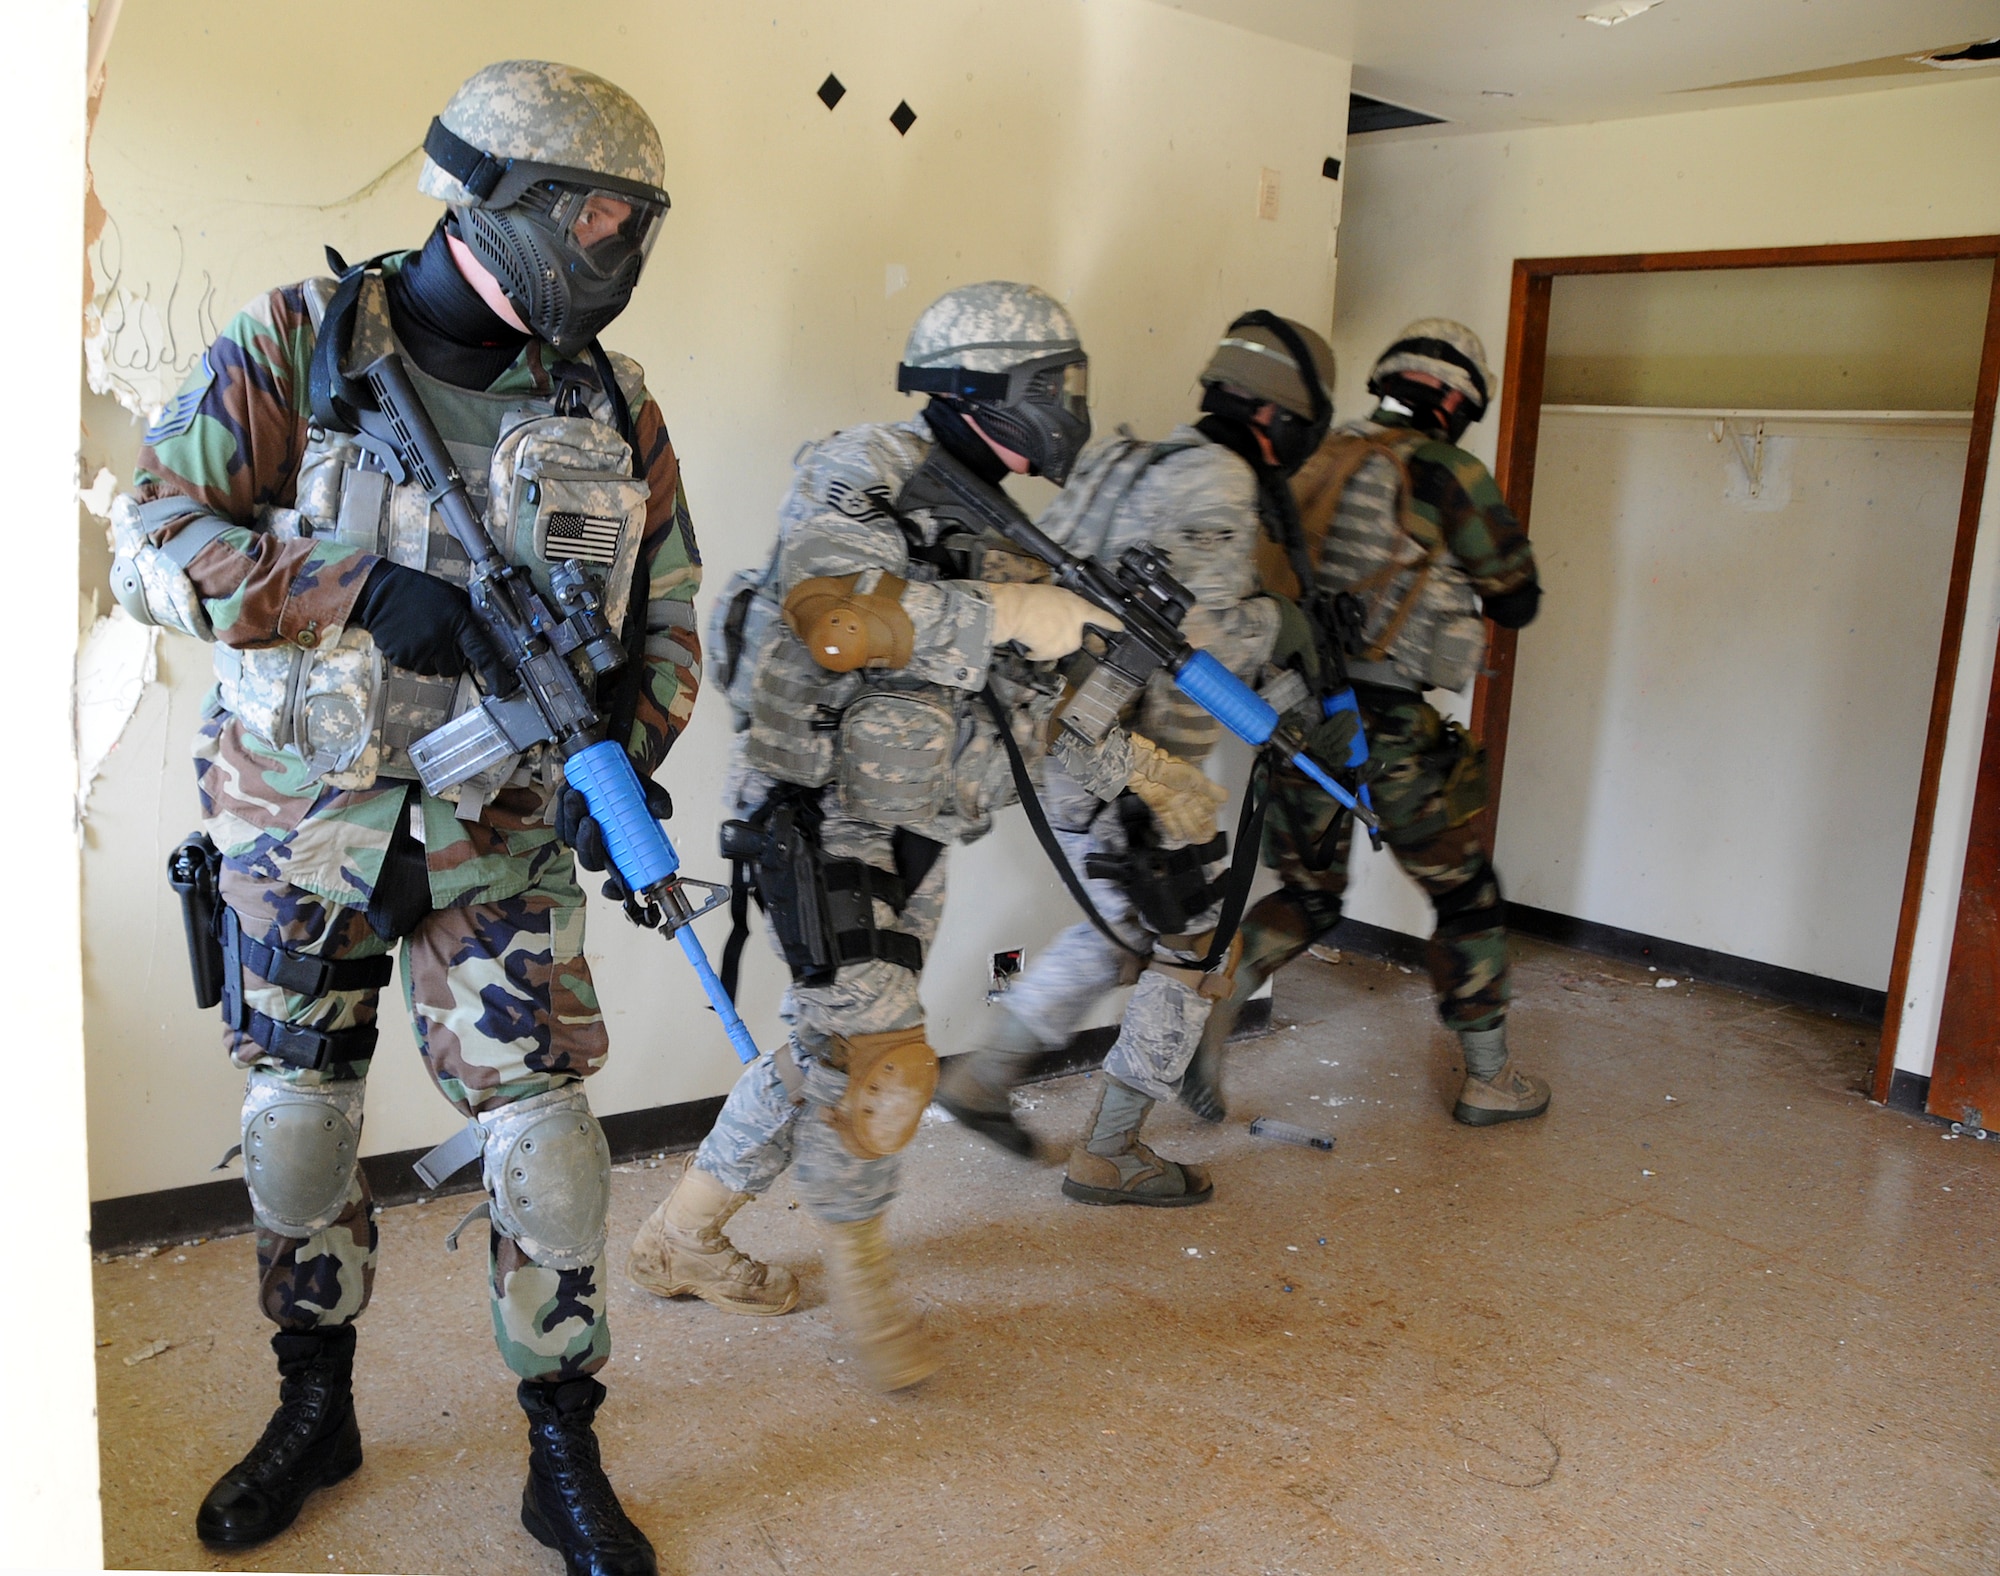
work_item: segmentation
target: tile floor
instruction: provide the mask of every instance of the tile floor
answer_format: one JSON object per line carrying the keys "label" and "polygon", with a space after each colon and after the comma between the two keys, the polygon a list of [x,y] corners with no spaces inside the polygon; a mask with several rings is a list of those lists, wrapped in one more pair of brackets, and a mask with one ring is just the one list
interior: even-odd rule
{"label": "tile floor", "polygon": [[[1303,961],[1280,978],[1276,1031],[1234,1049],[1226,1127],[1162,1110],[1149,1131],[1164,1152],[1213,1163],[1217,1200],[1191,1211],[1092,1210],[1060,1199],[1054,1170],[1023,1165],[936,1120],[919,1133],[893,1226],[906,1274],[948,1359],[921,1391],[885,1399],[858,1387],[831,1326],[810,1232],[785,1183],[737,1219],[738,1239],[802,1272],[803,1308],[775,1321],[652,1301],[614,1274],[612,1392],[600,1425],[614,1478],[671,1573],[996,1573],[1649,1572],[1999,1572],[2000,1149],[1870,1105],[1853,1091],[1871,1059],[1868,1029],[1524,941],[1514,1041],[1557,1090],[1545,1121],[1477,1132],[1449,1122],[1454,1042],[1434,1025],[1424,978],[1374,960]],[[243,1237],[111,1261],[97,1270],[106,1559],[119,1568],[557,1573],[516,1522],[523,1426],[492,1351],[477,1259],[444,1254],[441,1239],[468,1201],[448,1199],[387,1211],[375,1304],[362,1322],[357,1394],[368,1459],[359,1475],[316,1498],[289,1534],[249,1556],[211,1556],[190,1535],[199,1495],[259,1430],[276,1391]],[[1027,1122],[1065,1147],[1095,1091],[1083,1075],[1029,1090]],[[620,1168],[612,1224],[616,1256],[678,1162]],[[1331,1155],[1250,1138],[1246,1120],[1264,1112],[1338,1134]]]}

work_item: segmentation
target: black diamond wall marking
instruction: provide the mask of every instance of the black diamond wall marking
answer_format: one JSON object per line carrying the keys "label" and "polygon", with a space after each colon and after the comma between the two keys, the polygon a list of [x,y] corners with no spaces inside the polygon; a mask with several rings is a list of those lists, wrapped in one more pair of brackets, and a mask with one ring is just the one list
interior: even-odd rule
{"label": "black diamond wall marking", "polygon": [[918,117],[905,100],[900,102],[889,118],[891,123],[900,135],[905,135]]}
{"label": "black diamond wall marking", "polygon": [[1341,159],[1328,157],[1323,162],[1322,172],[1324,177],[1331,180],[1339,180],[1341,168]]}
{"label": "black diamond wall marking", "polygon": [[847,91],[836,75],[830,73],[817,91],[817,95],[830,111],[835,108]]}

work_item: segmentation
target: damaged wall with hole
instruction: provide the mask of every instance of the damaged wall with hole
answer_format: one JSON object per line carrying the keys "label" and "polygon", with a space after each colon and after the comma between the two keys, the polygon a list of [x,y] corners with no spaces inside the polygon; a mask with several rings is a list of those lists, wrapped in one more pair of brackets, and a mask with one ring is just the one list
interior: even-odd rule
{"label": "damaged wall with hole", "polygon": [[[2000,193],[1991,150],[2000,143],[2000,83],[1989,79],[1605,123],[1442,138],[1355,142],[1350,153],[1336,347],[1342,357],[1342,409],[1360,409],[1368,362],[1407,320],[1435,312],[1462,318],[1483,335],[1497,364],[1505,353],[1512,262],[1519,258],[1883,241],[2000,232]],[[1914,1071],[1928,1072],[1966,841],[1979,734],[2000,623],[2000,512],[1989,480],[1909,997],[1889,1007],[1905,1021],[1899,1060]],[[1618,361],[1659,345],[1592,349],[1587,310],[1565,374],[1571,386],[1682,403],[1688,366]],[[1351,913],[1415,935],[1429,931],[1429,912],[1383,857],[1362,857]],[[1500,829],[1502,876],[1530,748],[1518,703]],[[1554,611],[1578,590],[1551,567],[1547,621],[1522,633],[1524,669],[1569,614]],[[1867,733],[1841,745],[1824,742],[1822,759],[1868,770],[1879,740]],[[1670,343],[1678,292],[1699,288],[1655,282],[1654,320]],[[1936,364],[1943,348],[1925,345],[1908,357],[1905,371],[1931,365],[1942,387],[1963,371]],[[1890,861],[1900,869],[1909,831],[1871,823],[1865,836],[1899,846]],[[1715,745],[1745,756],[1763,741],[1741,727]],[[1497,421],[1475,428],[1468,445],[1491,461]],[[1882,358],[1857,341],[1851,366],[1887,376]],[[1786,600],[1775,596],[1744,615],[1784,618]],[[1851,857],[1847,849],[1797,848],[1799,860]],[[1941,299],[1964,289],[1964,280],[1940,282]],[[1749,530],[1783,517],[1745,515]],[[1763,571],[1746,561],[1732,571],[1744,577]],[[1908,397],[1883,383],[1878,396]]]}
{"label": "damaged wall with hole", "polygon": [[[1091,354],[1095,420],[1160,435],[1193,410],[1194,377],[1223,324],[1250,305],[1329,322],[1341,184],[1320,177],[1323,160],[1343,153],[1348,62],[1145,0],[1014,0],[940,8],[909,0],[835,9],[795,0],[755,8],[671,3],[561,10],[525,3],[356,4],[339,14],[285,0],[216,0],[198,9],[130,4],[119,21],[90,149],[97,199],[83,476],[130,476],[136,418],[170,395],[216,323],[269,286],[320,272],[327,242],[353,257],[421,242],[438,210],[413,189],[422,130],[462,77],[494,57],[547,55],[599,71],[634,93],[661,125],[673,209],[634,303],[606,340],[644,362],[681,454],[708,579],[700,611],[732,571],[766,556],[799,443],[856,421],[906,418],[915,407],[892,387],[904,334],[921,306],[951,286],[996,276],[1033,279],[1070,304]],[[220,1055],[215,1018],[191,1007],[179,915],[162,878],[165,855],[197,819],[188,746],[209,680],[204,648],[106,623],[104,526],[83,515],[87,700],[108,751],[82,821],[92,1197],[106,1198],[199,1182],[234,1138],[241,1078]],[[679,956],[593,897],[589,948],[617,1053],[591,1088],[600,1112],[645,1108],[726,1091],[737,1065]],[[953,855],[958,892],[935,952],[927,995],[940,1048],[963,1049],[978,1030],[992,952],[1042,940],[1071,915],[1016,811],[986,842]],[[428,1084],[398,1010],[391,1010],[372,1076],[365,1149],[398,1151],[442,1139],[458,1120]],[[672,832],[692,874],[712,876],[728,718],[709,695],[663,776],[679,806]],[[759,938],[746,950],[745,1013],[762,1044],[775,1038],[781,969]],[[1277,171],[1276,217],[1258,217],[1260,171]],[[847,89],[830,110],[817,92],[830,71]],[[1202,82],[1201,93],[1161,93],[1166,81]],[[712,953],[727,926],[704,923]]]}

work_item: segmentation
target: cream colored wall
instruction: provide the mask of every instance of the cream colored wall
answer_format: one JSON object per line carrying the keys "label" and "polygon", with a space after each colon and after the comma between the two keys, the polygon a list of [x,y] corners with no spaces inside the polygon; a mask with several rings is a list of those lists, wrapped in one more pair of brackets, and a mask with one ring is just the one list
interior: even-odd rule
{"label": "cream colored wall", "polygon": [[[1346,62],[1142,0],[1028,0],[943,7],[918,0],[587,8],[491,3],[357,4],[339,11],[267,0],[185,6],[126,0],[91,158],[111,225],[94,258],[106,327],[92,353],[99,374],[140,404],[162,398],[213,322],[267,286],[318,270],[325,241],[354,257],[421,240],[437,210],[415,194],[412,149],[456,82],[491,57],[545,54],[600,71],[640,97],[661,124],[674,210],[636,302],[607,339],[645,362],[681,454],[712,596],[734,568],[763,560],[796,446],[839,425],[910,415],[892,375],[910,318],[943,289],[991,276],[1035,279],[1071,305],[1092,354],[1096,421],[1158,434],[1190,410],[1195,373],[1220,327],[1252,304],[1328,322],[1340,188],[1319,175],[1322,158],[1343,153]],[[239,1082],[217,1052],[214,1018],[189,1005],[179,918],[160,877],[164,855],[196,818],[186,747],[207,681],[205,651],[169,636],[151,685],[94,795],[85,835],[84,924],[93,1197],[198,1183],[234,1136]],[[607,1113],[723,1092],[736,1066],[678,953],[595,906],[589,946],[617,1049],[592,1098]],[[1015,811],[989,841],[954,855],[957,888],[926,984],[937,1039],[954,1050],[976,1031],[991,951],[1038,941],[1070,915]],[[714,835],[727,732],[724,708],[705,699],[665,774],[680,809],[671,829],[692,874],[720,875]],[[376,1060],[365,1147],[374,1153],[443,1138],[457,1119],[426,1084],[405,1027],[390,1026]],[[780,971],[760,940],[746,951],[745,1014],[763,1044],[773,1040]],[[1256,217],[1259,170],[1281,173],[1279,217]],[[814,96],[829,70],[850,90],[832,114]],[[919,115],[906,139],[886,119],[901,98]],[[713,954],[727,929],[720,916],[701,927]]]}
{"label": "cream colored wall", "polygon": [[1777,409],[1971,410],[1994,268],[1990,259],[1918,263],[1565,276],[1554,280],[1544,397],[1548,403]]}
{"label": "cream colored wall", "polygon": [[[1512,263],[1515,258],[1891,240],[2000,232],[2000,82],[1987,80],[1582,126],[1438,139],[1364,140],[1350,152],[1335,344],[1342,357],[1341,408],[1362,409],[1367,361],[1411,317],[1440,313],[1465,320],[1484,336],[1497,363],[1504,351]],[[1977,767],[1977,740],[2000,621],[2000,522],[1989,494],[1961,656],[1919,941],[1903,1013],[1902,1065],[1928,1072]],[[1429,912],[1382,856],[1363,856],[1351,909],[1362,918],[1417,934],[1429,930]],[[1495,422],[1476,428],[1468,445],[1490,460]]]}

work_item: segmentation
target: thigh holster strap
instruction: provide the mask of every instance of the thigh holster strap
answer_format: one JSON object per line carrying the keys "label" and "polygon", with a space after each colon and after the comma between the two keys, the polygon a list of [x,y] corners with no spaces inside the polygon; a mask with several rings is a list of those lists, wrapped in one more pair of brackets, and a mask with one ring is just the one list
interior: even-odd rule
{"label": "thigh holster strap", "polygon": [[321,1072],[332,1065],[363,1061],[372,1056],[378,1037],[374,1024],[330,1031],[276,1019],[247,1006],[244,992],[244,969],[286,992],[317,999],[335,991],[381,988],[391,980],[394,959],[387,955],[357,959],[324,959],[290,951],[244,935],[237,912],[224,906],[220,919],[223,962],[221,1013],[226,1026],[250,1037],[266,1054],[290,1067]]}
{"label": "thigh holster strap", "polygon": [[827,859],[822,862],[822,877],[838,960],[841,965],[879,959],[914,972],[921,972],[924,948],[918,938],[903,932],[878,927],[874,905],[879,900],[899,915],[909,902],[909,888],[900,875],[854,859]]}
{"label": "thigh holster strap", "polygon": [[387,954],[365,958],[331,959],[295,952],[257,940],[242,932],[240,918],[233,909],[224,907],[221,922],[225,957],[239,973],[244,966],[268,983],[293,994],[315,998],[337,991],[383,988],[393,976],[393,958]]}

